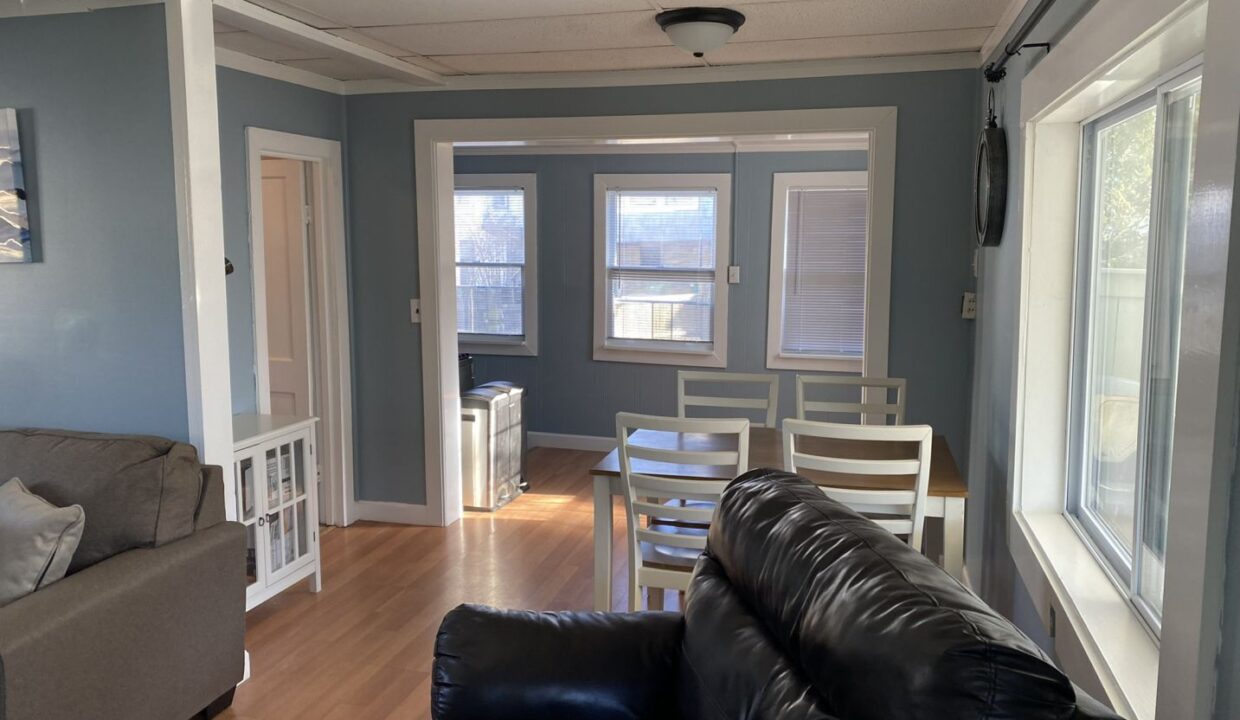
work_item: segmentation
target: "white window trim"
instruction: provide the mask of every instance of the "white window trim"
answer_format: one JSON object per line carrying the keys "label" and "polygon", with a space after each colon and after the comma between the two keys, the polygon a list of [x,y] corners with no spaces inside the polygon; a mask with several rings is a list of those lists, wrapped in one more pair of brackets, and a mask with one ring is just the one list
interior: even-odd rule
{"label": "white window trim", "polygon": [[455,174],[455,188],[480,189],[503,189],[520,188],[524,194],[524,220],[525,248],[523,306],[523,323],[524,335],[519,337],[470,334],[459,334],[459,352],[486,355],[536,356],[538,352],[538,300],[537,217],[538,213],[537,190],[537,175],[533,173],[513,174]]}
{"label": "white window trim", "polygon": [[[883,292],[889,302],[891,235],[875,238],[874,203],[870,200],[867,215],[867,254],[863,357],[858,359],[835,357],[786,355],[781,353],[783,327],[784,269],[787,245],[786,239],[787,203],[789,189],[797,187],[856,187],[865,183],[868,189],[867,196],[872,199],[874,188],[870,171],[830,171],[826,172],[790,172],[774,173],[773,180],[766,367],[772,369],[859,373],[863,371],[866,356],[870,355],[872,345],[888,346],[889,314],[872,314],[870,309],[878,305],[871,296]],[[879,258],[887,259],[887,266],[879,267]]]}
{"label": "white window trim", "polygon": [[[1067,671],[1078,679],[1093,676],[1119,714],[1138,720],[1166,717],[1207,720],[1212,710],[1222,593],[1223,552],[1230,476],[1214,449],[1229,431],[1217,424],[1219,397],[1233,397],[1235,379],[1220,369],[1220,359],[1236,342],[1219,334],[1227,279],[1215,269],[1226,265],[1236,157],[1238,51],[1227,31],[1240,21],[1240,9],[1233,4],[1169,0],[1101,0],[1021,83],[1024,168],[1020,298],[1009,473],[1013,506],[1008,541],[1020,575],[1048,629],[1053,611],[1060,617],[1054,645]],[[1067,434],[1047,430],[1067,427],[1081,121],[1190,64],[1207,47],[1186,261],[1184,309],[1162,634],[1159,644],[1066,516]],[[1224,189],[1229,202],[1217,201]]]}
{"label": "white window trim", "polygon": [[[728,293],[727,272],[731,247],[731,199],[732,178],[729,173],[679,173],[675,174],[595,174],[594,179],[594,361],[605,361],[723,368],[727,367],[728,317]],[[607,338],[606,192],[614,188],[631,189],[715,189],[717,193],[716,210],[716,255],[713,324],[713,339],[709,350],[692,350],[687,343],[617,340]]]}

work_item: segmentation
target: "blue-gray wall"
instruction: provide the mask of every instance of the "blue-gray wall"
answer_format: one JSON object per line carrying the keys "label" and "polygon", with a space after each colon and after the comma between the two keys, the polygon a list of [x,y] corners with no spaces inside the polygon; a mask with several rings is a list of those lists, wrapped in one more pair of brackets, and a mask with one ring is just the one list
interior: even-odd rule
{"label": "blue-gray wall", "polygon": [[222,183],[226,255],[234,264],[235,272],[227,277],[229,335],[233,412],[238,414],[256,412],[256,392],[254,366],[253,297],[248,212],[249,206],[245,128],[254,127],[343,141],[345,122],[345,98],[337,95],[225,68],[218,68],[218,85]]}
{"label": "blue-gray wall", "polygon": [[[958,318],[959,293],[969,284],[969,191],[978,99],[977,74],[970,70],[652,87],[380,94],[348,97],[347,110],[357,454],[358,495],[360,499],[424,503],[421,355],[419,328],[408,321],[408,301],[418,295],[412,127],[413,119],[614,115],[875,106],[898,106],[895,253],[913,253],[943,271],[938,276],[913,262],[895,261],[893,304],[908,310],[892,317],[893,355],[911,360],[917,355],[904,349],[929,340],[933,347],[921,349],[924,362],[941,362],[947,370],[941,389],[913,388],[913,403],[925,403],[933,392],[942,392],[947,406],[968,407],[969,330]],[[761,274],[748,273],[744,279],[762,284]],[[764,331],[754,333],[754,344],[765,344]],[[544,339],[554,329],[545,321],[540,329]],[[589,278],[589,263],[579,269],[581,278]],[[892,374],[913,369],[892,364]]]}
{"label": "blue-gray wall", "polygon": [[[599,173],[731,173],[734,178],[736,264],[741,266],[742,283],[729,286],[729,371],[765,373],[773,173],[867,169],[865,151],[803,153],[742,153],[734,159],[732,154],[639,155],[464,156],[456,158],[457,173],[536,173],[538,178],[539,278],[539,357],[476,356],[477,380],[507,379],[523,384],[529,391],[530,430],[598,436],[613,436],[616,413],[623,410],[668,415],[677,412],[674,366],[593,361],[593,175]],[[890,374],[910,378],[909,422],[928,423],[946,435],[956,453],[964,449],[967,403],[967,322],[958,317],[959,292],[969,285],[967,243],[952,248],[960,209],[958,205],[942,209],[938,217],[922,216],[927,232],[898,234],[893,255],[892,340],[890,344]],[[795,404],[795,372],[781,372],[781,416],[792,415]],[[941,279],[931,286],[916,286],[918,275]],[[897,217],[898,224],[916,226],[918,217]]]}
{"label": "blue-gray wall", "polygon": [[166,37],[162,4],[75,14],[0,19],[0,107],[18,108],[34,237],[42,262],[26,265],[0,265],[0,426],[55,426],[89,430],[148,433],[187,440],[188,428]]}
{"label": "blue-gray wall", "polygon": [[[975,117],[984,118],[987,94],[993,87],[999,124],[1006,129],[1010,164],[1008,175],[1008,219],[1000,246],[980,250],[978,288],[979,313],[975,341],[968,475],[970,491],[966,523],[968,528],[966,553],[971,578],[983,599],[1012,618],[1029,635],[1049,651],[1052,642],[1015,567],[1008,545],[1011,481],[1008,475],[1012,412],[1011,403],[1019,321],[1018,312],[1022,247],[1021,209],[1023,190],[1023,158],[1019,126],[1021,81],[1042,55],[1033,49],[1012,58],[1005,81],[993,86],[978,77],[980,103]],[[1058,41],[1074,24],[1095,0],[1059,0],[1035,29],[1028,42]]]}

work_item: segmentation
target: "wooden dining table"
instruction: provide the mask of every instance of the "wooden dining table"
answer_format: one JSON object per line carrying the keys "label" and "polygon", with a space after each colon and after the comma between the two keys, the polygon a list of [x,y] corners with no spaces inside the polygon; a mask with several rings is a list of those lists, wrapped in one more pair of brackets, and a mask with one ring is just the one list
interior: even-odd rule
{"label": "wooden dining table", "polygon": [[[968,490],[944,437],[936,434],[932,442],[926,517],[942,518],[943,568],[963,582],[965,505]],[[613,496],[623,496],[618,450],[613,450],[592,468],[594,496],[594,604],[596,610],[610,610],[612,569]],[[864,459],[899,459],[916,457],[916,443],[884,443],[797,437],[797,452]],[[634,442],[642,446],[691,451],[736,450],[736,436],[639,430],[634,435]],[[889,490],[912,489],[913,477],[831,474],[803,470],[798,473],[813,482],[844,488]],[[749,430],[749,468],[784,469],[782,433],[776,429],[755,427]],[[682,465],[634,459],[632,470],[646,474],[685,479],[732,479],[733,469],[726,466]]]}

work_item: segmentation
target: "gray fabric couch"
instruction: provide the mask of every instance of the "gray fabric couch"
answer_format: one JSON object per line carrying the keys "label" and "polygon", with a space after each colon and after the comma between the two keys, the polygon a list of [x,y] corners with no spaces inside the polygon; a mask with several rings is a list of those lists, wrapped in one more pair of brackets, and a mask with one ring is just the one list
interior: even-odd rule
{"label": "gray fabric couch", "polygon": [[0,478],[20,477],[30,490],[57,505],[79,504],[85,509],[85,531],[66,578],[0,609],[0,720],[183,720],[213,716],[227,707],[243,674],[246,535],[242,525],[225,521],[222,470],[215,466],[200,466],[193,446],[152,437],[118,436],[43,430],[0,431]]}

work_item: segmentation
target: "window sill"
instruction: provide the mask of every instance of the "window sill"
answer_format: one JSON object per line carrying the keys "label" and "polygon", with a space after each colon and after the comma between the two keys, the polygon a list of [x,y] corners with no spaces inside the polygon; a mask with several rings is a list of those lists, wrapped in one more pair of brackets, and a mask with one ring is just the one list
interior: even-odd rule
{"label": "window sill", "polygon": [[863,360],[859,358],[831,358],[821,357],[776,355],[767,357],[766,368],[778,370],[797,370],[823,372],[861,373],[863,369]]}
{"label": "window sill", "polygon": [[727,368],[726,355],[716,346],[715,350],[694,352],[680,349],[683,345],[675,343],[676,349],[660,349],[651,344],[646,344],[627,346],[595,346],[592,359],[599,361],[670,365],[712,368]]}
{"label": "window sill", "polygon": [[537,356],[536,347],[526,340],[514,341],[481,341],[476,339],[468,340],[461,339],[458,343],[458,352],[480,355],[527,356]]}
{"label": "window sill", "polygon": [[1094,672],[1105,689],[1111,703],[1119,713],[1134,720],[1154,720],[1159,658],[1158,644],[1126,597],[1117,589],[1088,546],[1068,520],[1060,513],[1024,513],[1014,512],[1013,540],[1032,555],[1062,611],[1062,621],[1068,622]]}

